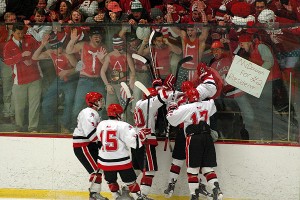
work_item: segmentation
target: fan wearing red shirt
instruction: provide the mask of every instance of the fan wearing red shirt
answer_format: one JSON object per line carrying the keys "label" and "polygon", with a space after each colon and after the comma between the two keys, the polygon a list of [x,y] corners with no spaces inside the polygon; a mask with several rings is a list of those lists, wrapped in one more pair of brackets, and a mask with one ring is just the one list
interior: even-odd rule
{"label": "fan wearing red shirt", "polygon": [[28,105],[28,131],[33,132],[37,132],[37,129],[39,121],[39,111],[41,95],[41,77],[42,75],[36,61],[33,61],[31,57],[34,50],[37,49],[38,45],[36,41],[32,36],[24,35],[24,26],[15,24],[12,29],[13,33],[13,37],[7,42],[4,48],[4,63],[12,67],[13,71],[13,77],[14,85],[13,83],[12,93],[14,97],[15,114],[15,118],[17,127],[17,131],[26,131],[25,122],[26,120],[24,115],[26,106]]}

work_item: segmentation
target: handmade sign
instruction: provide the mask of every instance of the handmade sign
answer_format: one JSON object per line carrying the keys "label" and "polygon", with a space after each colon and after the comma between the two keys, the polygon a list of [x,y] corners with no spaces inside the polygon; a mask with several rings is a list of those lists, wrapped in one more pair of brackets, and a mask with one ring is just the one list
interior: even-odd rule
{"label": "handmade sign", "polygon": [[266,81],[270,72],[269,70],[264,69],[264,68],[237,55],[234,58],[228,73],[225,79],[227,83],[240,89],[258,98],[259,98],[264,87]]}

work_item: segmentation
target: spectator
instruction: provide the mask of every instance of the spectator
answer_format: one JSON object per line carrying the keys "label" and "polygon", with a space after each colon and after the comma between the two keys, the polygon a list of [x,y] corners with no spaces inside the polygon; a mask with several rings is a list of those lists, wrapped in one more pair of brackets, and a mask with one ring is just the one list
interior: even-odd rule
{"label": "spectator", "polygon": [[132,12],[132,7],[138,4],[140,4],[142,8],[143,8],[147,11],[145,12],[150,12],[151,6],[150,1],[148,0],[120,0],[119,3],[123,12],[129,15],[130,14],[134,12],[133,10]]}
{"label": "spectator", "polygon": [[[106,14],[108,16],[105,18],[107,23],[120,23],[126,21],[127,21],[127,14],[123,13],[118,3],[114,1],[112,1],[107,4],[107,8],[108,10]],[[113,40],[113,36],[117,34],[122,30],[121,26],[113,25],[112,26],[106,27],[106,43],[108,47],[108,49],[112,51],[113,49],[113,47],[111,41]]]}
{"label": "spectator", "polygon": [[272,126],[277,126],[276,131],[280,132],[285,125],[281,126],[283,122],[279,119],[272,115],[273,111],[273,107],[272,94],[276,92],[276,87],[274,87],[281,77],[280,69],[270,48],[257,39],[253,39],[251,34],[244,33],[239,36],[239,41],[241,48],[245,50],[249,55],[249,61],[253,62],[258,65],[270,71],[269,75],[259,99],[251,96],[250,100],[254,108],[256,108],[254,114],[254,119],[257,119],[259,126],[259,130],[256,130],[257,135],[253,135],[252,139],[256,139],[273,140],[274,136]]}
{"label": "spectator", "polygon": [[[168,38],[164,37],[162,33],[160,32],[156,32],[153,37],[153,41],[152,42],[153,46],[147,47],[149,48],[144,49],[141,55],[145,56],[149,54],[150,54],[150,56],[153,61],[153,67],[156,68],[157,75],[164,80],[171,72],[175,73],[176,69],[172,71],[171,66],[171,52],[175,53],[175,54],[179,55],[183,52],[182,51],[179,47],[169,42]],[[143,41],[141,48],[143,47],[145,43]]]}
{"label": "spectator", "polygon": [[[80,76],[77,87],[74,102],[73,112],[72,114],[74,119],[73,123],[77,123],[75,119],[83,108],[85,104],[83,97],[87,92],[92,91],[98,92],[104,95],[104,100],[106,96],[105,85],[100,76],[100,72],[104,58],[106,54],[106,48],[102,41],[102,37],[103,33],[100,28],[91,27],[89,34],[89,41],[81,41],[77,43],[79,36],[76,29],[71,30],[71,38],[66,48],[66,53],[71,54],[81,52],[81,61],[79,61],[76,67],[78,72],[80,70]],[[100,118],[105,119],[106,118],[104,108],[100,113]]]}
{"label": "spectator", "polygon": [[[138,31],[139,28],[143,29],[142,30],[142,32],[143,38],[139,37],[138,32],[137,34],[138,38],[142,40],[143,40],[144,37],[147,37],[147,35],[150,35],[149,28],[145,27],[145,28],[136,26],[134,25],[143,24],[148,24],[146,23],[150,22],[150,17],[146,11],[142,6],[141,2],[137,0],[136,0],[131,3],[131,14],[129,14],[128,19],[128,24],[131,26],[125,25],[123,26],[119,33],[119,36],[123,38],[125,36],[126,32],[130,32],[134,33]],[[144,36],[144,30],[146,34]]]}
{"label": "spectator", "polygon": [[36,38],[36,41],[41,42],[44,35],[45,34],[50,34],[52,31],[52,27],[50,26],[45,26],[43,23],[45,22],[46,16],[45,10],[41,8],[37,8],[34,12],[34,22],[37,24],[33,26],[31,26],[31,21],[29,20],[24,20],[24,23],[27,27],[27,34],[28,34],[32,35],[35,40]]}
{"label": "spectator", "polygon": [[[131,4],[131,14],[129,14],[128,19],[129,24],[131,25],[144,24],[150,21],[150,20],[149,16],[147,12],[143,7],[143,6],[139,0],[134,0]],[[125,12],[126,12],[125,8],[124,11]]]}
{"label": "spectator", "polygon": [[[119,82],[126,82],[129,74],[129,85],[132,90],[134,88],[135,76],[135,70],[134,66],[133,61],[130,54],[125,51],[125,44],[123,40],[119,37],[115,36],[112,41],[113,47],[114,50],[105,57],[103,65],[101,69],[101,77],[106,87],[107,92],[106,96],[106,100],[107,104],[117,103],[121,105],[120,92],[121,87]],[[133,117],[129,108],[126,112],[126,116],[127,122],[133,124]]]}
{"label": "spectator", "polygon": [[[44,9],[46,17],[45,22],[47,22],[49,18],[49,10],[45,7],[47,7],[47,1],[45,0],[37,0],[36,8],[35,9],[34,13],[35,13],[37,9]],[[35,14],[33,14],[30,18],[30,20],[31,22],[35,22]]]}
{"label": "spectator", "polygon": [[[45,19],[46,19],[46,15],[45,10],[41,8],[37,8],[34,13],[34,17],[35,25],[32,26],[30,21],[28,20],[24,20],[24,23],[28,29],[27,34],[32,36],[37,42],[41,42],[44,35],[46,34],[50,34],[52,31],[52,27],[50,26],[44,25]],[[55,74],[53,68],[53,63],[50,61],[46,59],[42,60],[38,62],[44,76],[42,80],[42,91],[43,95],[44,93],[47,89],[55,77]]]}
{"label": "spectator", "polygon": [[[3,117],[1,117],[1,121],[8,124],[16,122],[15,121],[14,106],[12,94],[12,88],[13,84],[12,75],[12,68],[4,63],[3,60],[4,59],[3,54],[3,49],[7,41],[11,39],[13,25],[12,24],[10,25],[4,25],[0,27],[0,33],[1,31],[0,38],[0,65],[1,75],[3,94],[3,109],[2,111]],[[18,20],[17,19],[15,14],[11,12],[7,12],[4,16],[5,23],[14,23]]]}
{"label": "spectator", "polygon": [[[78,41],[85,40],[89,39],[88,38],[88,35],[89,27],[85,26],[82,23],[81,27],[80,25],[74,27],[66,26],[64,29],[64,30],[67,34],[67,38],[70,38],[71,33],[71,29],[76,28],[79,36]],[[69,21],[67,22],[70,24],[79,24],[83,22],[84,21],[83,16],[79,10],[74,10],[71,12],[71,16]]]}
{"label": "spectator", "polygon": [[[57,40],[51,45],[51,49],[49,49],[43,52],[43,50],[48,43],[49,35],[46,35],[41,42],[41,44],[37,50],[34,53],[32,57],[33,60],[40,60],[51,59],[54,65],[57,77],[53,80],[49,87],[43,96],[42,107],[42,116],[43,122],[48,127],[42,132],[57,132],[55,124],[58,120],[61,126],[59,131],[63,133],[70,133],[70,128],[72,117],[71,113],[73,108],[74,98],[76,90],[77,80],[78,80],[76,75],[74,75],[77,60],[73,54],[70,55],[65,53],[62,46],[62,42]],[[58,116],[58,99],[60,94],[63,94],[64,98],[64,108],[62,116],[60,120],[56,119]]]}
{"label": "spectator", "polygon": [[58,21],[60,23],[67,23],[70,19],[70,17],[72,9],[72,5],[69,1],[65,0],[62,0],[60,1],[53,5],[55,6],[51,6],[50,11],[50,20],[53,21]]}
{"label": "spectator", "polygon": [[15,118],[17,127],[16,131],[26,131],[27,129],[25,126],[26,121],[25,118],[25,109],[28,104],[28,123],[29,121],[28,130],[30,132],[37,132],[38,125],[39,121],[39,113],[41,94],[41,72],[38,67],[37,63],[31,59],[32,52],[39,46],[32,36],[24,36],[24,26],[20,25],[13,25],[12,32],[13,30],[13,37],[7,43],[4,48],[4,62],[9,65],[13,68],[13,78],[14,84],[12,90],[14,98],[15,114]]}
{"label": "spectator", "polygon": [[[267,38],[264,37],[269,43],[273,48],[280,66],[283,76],[283,80],[286,86],[289,87],[290,75],[294,78],[296,73],[296,67],[299,60],[300,52],[300,42],[298,41],[299,33],[299,28],[290,29],[286,28],[282,28],[275,31],[265,29]],[[258,16],[258,21],[262,24],[264,24],[272,26],[276,23],[285,24],[292,24],[297,22],[289,19],[276,16],[273,11],[268,9],[264,9]],[[296,85],[292,84],[292,91],[293,97],[295,94],[295,86]]]}
{"label": "spectator", "polygon": [[[151,86],[152,81],[150,80],[154,77],[151,77],[151,74],[149,70],[149,66],[145,65],[145,64],[138,60],[133,60],[135,68],[135,74],[136,72],[135,80],[138,81],[139,81],[144,84],[147,88]],[[128,50],[127,50],[130,55],[133,53],[138,53],[139,50],[142,46],[142,41],[136,37],[136,34],[130,34],[130,35],[127,40],[129,48]],[[136,102],[140,100],[142,97],[143,93],[139,88],[135,87],[134,86],[133,92],[133,96],[134,98],[132,103],[133,109],[135,106]]]}
{"label": "spectator", "polygon": [[240,135],[233,135],[231,132],[230,135],[226,135],[226,138],[235,138],[233,139],[240,138],[248,141],[249,137],[248,132],[252,133],[254,122],[254,112],[250,102],[247,94],[239,89],[227,83],[225,79],[230,68],[233,59],[231,54],[226,53],[224,46],[220,41],[214,41],[211,46],[211,48],[214,58],[212,64],[209,66],[217,71],[222,78],[224,83],[224,87],[222,89],[223,94],[220,98],[216,100],[216,103],[219,103],[224,106],[226,111],[232,107],[236,101],[241,112],[244,124],[239,132]]}
{"label": "spectator", "polygon": [[[208,34],[208,28],[206,27],[202,27],[201,33],[198,32],[200,32],[199,28],[195,27],[193,23],[187,27],[186,32],[185,30],[181,30],[177,27],[172,27],[172,29],[175,33],[181,37],[183,53],[183,57],[192,56],[193,60],[185,63],[179,70],[177,84],[177,90],[180,90],[180,87],[183,81],[190,80],[191,80],[195,73],[197,68],[198,63],[201,61],[203,52],[205,48],[205,42],[207,38]],[[203,22],[208,23],[207,22],[206,18],[203,18]],[[202,16],[205,17],[205,15],[204,11],[200,11],[202,12]]]}

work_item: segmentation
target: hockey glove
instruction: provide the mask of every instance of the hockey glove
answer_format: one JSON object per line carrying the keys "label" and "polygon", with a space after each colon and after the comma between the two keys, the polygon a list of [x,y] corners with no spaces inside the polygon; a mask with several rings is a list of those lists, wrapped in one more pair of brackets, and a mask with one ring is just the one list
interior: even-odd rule
{"label": "hockey glove", "polygon": [[151,129],[149,128],[142,128],[138,133],[139,139],[141,140],[142,144],[144,144],[148,134],[149,136],[151,133]]}
{"label": "hockey glove", "polygon": [[162,80],[160,79],[154,79],[152,83],[152,87],[155,88],[159,86],[162,86]]}

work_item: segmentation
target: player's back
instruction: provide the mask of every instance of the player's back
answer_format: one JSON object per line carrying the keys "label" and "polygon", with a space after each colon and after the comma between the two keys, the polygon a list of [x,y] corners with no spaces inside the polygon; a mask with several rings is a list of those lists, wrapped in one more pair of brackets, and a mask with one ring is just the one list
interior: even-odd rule
{"label": "player's back", "polygon": [[119,169],[125,169],[130,166],[131,168],[131,160],[130,155],[129,148],[136,148],[136,132],[134,128],[128,123],[116,120],[105,120],[100,122],[96,130],[98,139],[102,143],[102,147],[99,151],[99,158],[98,162],[102,167],[114,169],[115,166]]}

